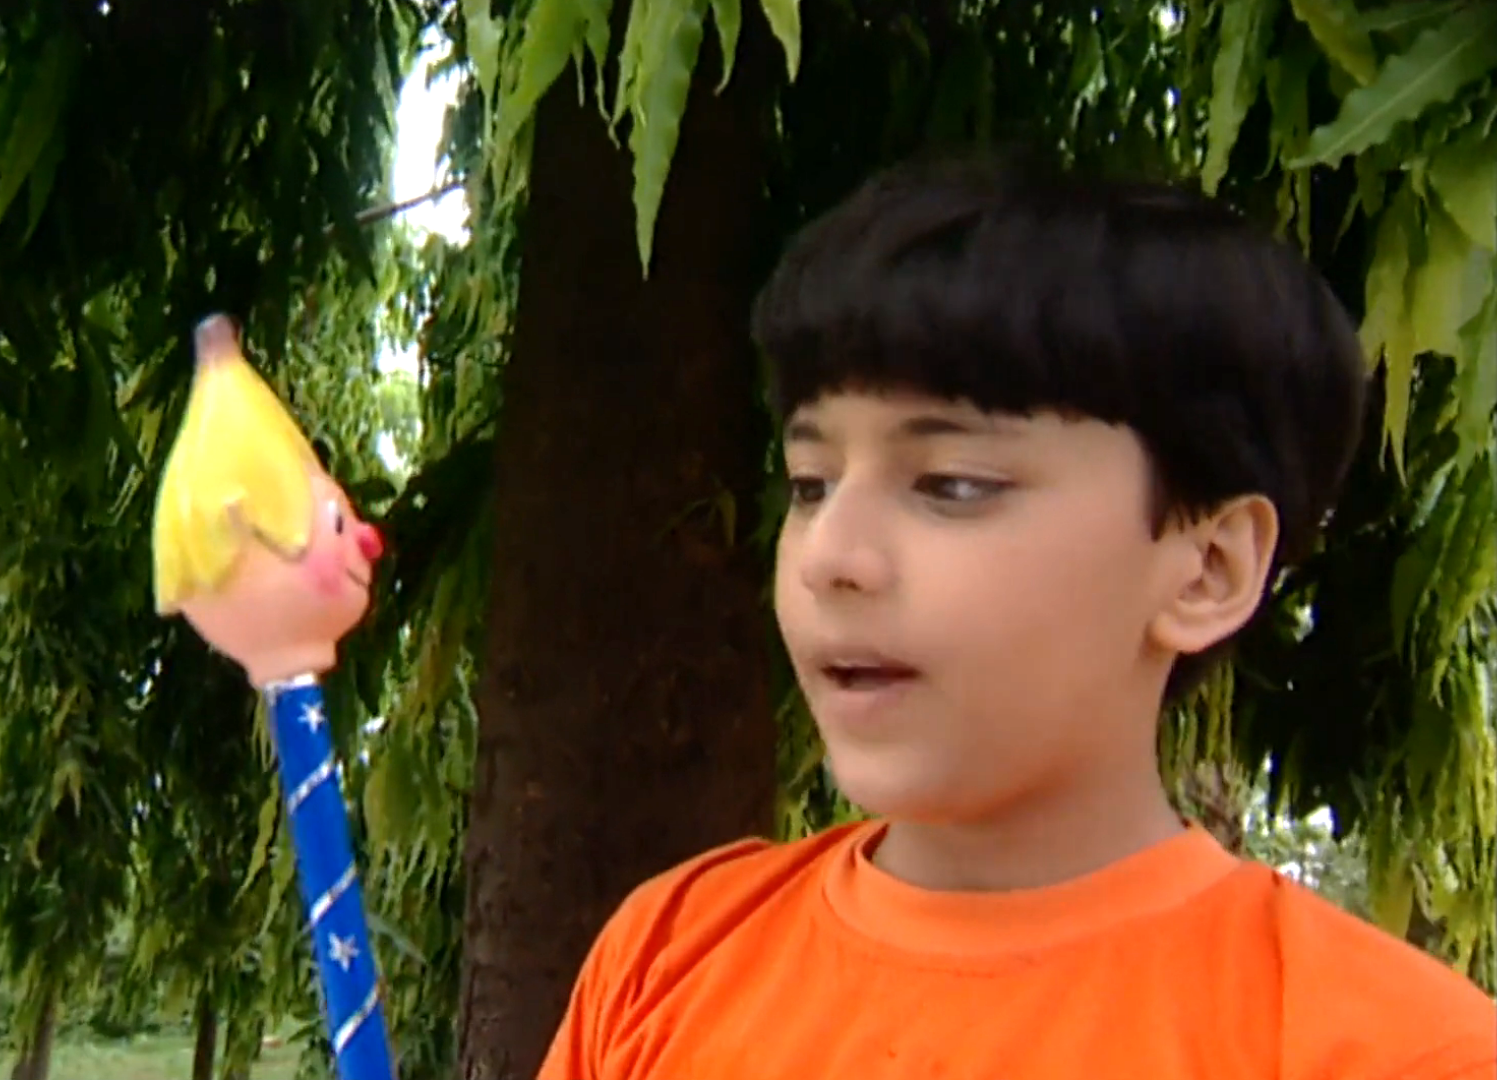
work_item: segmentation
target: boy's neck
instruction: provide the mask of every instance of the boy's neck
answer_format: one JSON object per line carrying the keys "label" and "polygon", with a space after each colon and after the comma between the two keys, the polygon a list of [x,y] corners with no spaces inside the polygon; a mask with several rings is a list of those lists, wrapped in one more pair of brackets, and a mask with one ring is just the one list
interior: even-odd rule
{"label": "boy's neck", "polygon": [[1003,891],[1046,887],[1081,877],[1182,833],[1186,828],[1157,781],[1132,791],[1083,783],[1070,790],[1047,792],[1005,807],[1001,813],[977,823],[934,824],[892,820],[872,856],[873,863],[883,871],[914,886],[935,890]]}

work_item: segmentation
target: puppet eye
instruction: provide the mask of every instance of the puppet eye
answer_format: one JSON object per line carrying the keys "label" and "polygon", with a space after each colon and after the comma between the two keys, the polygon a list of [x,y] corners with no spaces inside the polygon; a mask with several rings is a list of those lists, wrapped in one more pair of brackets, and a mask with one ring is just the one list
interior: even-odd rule
{"label": "puppet eye", "polygon": [[341,535],[345,532],[345,516],[341,506],[336,499],[328,501],[327,506],[334,534]]}

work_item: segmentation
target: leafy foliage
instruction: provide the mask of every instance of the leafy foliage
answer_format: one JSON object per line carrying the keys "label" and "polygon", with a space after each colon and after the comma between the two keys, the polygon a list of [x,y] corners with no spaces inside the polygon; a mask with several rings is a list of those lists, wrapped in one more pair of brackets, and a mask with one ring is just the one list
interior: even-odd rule
{"label": "leafy foliage", "polygon": [[[7,454],[0,531],[6,707],[0,737],[6,780],[0,811],[8,825],[0,855],[0,940],[19,995],[14,1029],[23,1042],[51,1000],[77,1000],[101,971],[114,972],[105,997],[121,1016],[166,985],[168,1004],[207,999],[230,1017],[228,1066],[247,1064],[264,1015],[309,991],[287,876],[259,877],[273,784],[253,703],[241,677],[209,658],[190,635],[154,616],[149,585],[148,522],[165,439],[175,423],[190,366],[186,330],[208,310],[226,309],[244,319],[273,380],[295,372],[303,418],[335,447],[334,467],[352,479],[368,472],[371,406],[356,390],[367,386],[381,229],[356,224],[383,186],[394,96],[407,48],[404,27],[426,16],[414,5],[384,0],[305,5],[224,1],[167,12],[159,5],[21,4],[0,36],[0,443]],[[129,931],[124,969],[105,950],[121,924]],[[294,946],[279,968],[272,962],[277,941]]]}
{"label": "leafy foliage", "polygon": [[[1497,454],[1497,343],[1494,220],[1487,208],[1497,204],[1497,11],[1485,4],[1424,5],[1396,20],[1393,6],[1363,9],[1339,2],[1296,2],[1273,29],[1273,68],[1265,67],[1265,93],[1244,113],[1241,84],[1214,82],[1210,109],[1221,141],[1207,146],[1206,161],[1249,160],[1262,181],[1236,184],[1238,192],[1273,184],[1279,226],[1295,235],[1361,318],[1361,338],[1377,370],[1381,410],[1318,557],[1280,583],[1273,609],[1244,646],[1234,712],[1238,748],[1247,761],[1270,755],[1274,788],[1300,814],[1327,802],[1343,827],[1364,829],[1369,843],[1373,913],[1390,931],[1405,933],[1415,901],[1444,927],[1450,957],[1491,988],[1497,969],[1471,966],[1474,957],[1492,957],[1494,869],[1497,865],[1497,749],[1490,690],[1490,606],[1497,591],[1497,516],[1492,503]],[[1219,50],[1234,48],[1224,9]],[[1230,118],[1256,111],[1258,123],[1239,127]]]}
{"label": "leafy foliage", "polygon": [[[611,58],[612,0],[538,0],[517,4],[504,20],[495,20],[488,0],[464,0],[466,52],[475,69],[493,134],[487,148],[495,187],[504,201],[515,196],[523,185],[535,108],[570,63],[575,62],[581,93],[586,59],[592,61],[600,110],[604,99],[604,73]],[[627,112],[630,119],[629,146],[633,160],[637,241],[643,272],[649,274],[655,226],[710,11],[722,56],[723,84],[730,77],[743,16],[740,0],[632,0],[617,54],[618,74],[612,108],[604,113],[615,127]],[[795,77],[800,57],[800,0],[762,0],[763,12],[784,51],[790,77]]]}

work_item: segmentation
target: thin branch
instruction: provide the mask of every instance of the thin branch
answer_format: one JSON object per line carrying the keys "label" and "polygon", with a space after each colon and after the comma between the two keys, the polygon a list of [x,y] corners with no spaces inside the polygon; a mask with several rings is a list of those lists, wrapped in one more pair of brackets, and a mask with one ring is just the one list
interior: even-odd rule
{"label": "thin branch", "polygon": [[[365,226],[398,215],[425,203],[436,200],[464,188],[465,182],[456,180],[422,194],[400,201],[368,208],[355,215],[356,225]],[[325,231],[330,236],[334,230],[330,224]]]}

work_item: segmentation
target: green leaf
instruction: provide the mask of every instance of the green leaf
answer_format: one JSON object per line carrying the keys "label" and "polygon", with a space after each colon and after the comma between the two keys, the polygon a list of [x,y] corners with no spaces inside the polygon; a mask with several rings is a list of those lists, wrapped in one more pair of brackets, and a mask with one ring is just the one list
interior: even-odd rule
{"label": "green leaf", "polygon": [[1081,100],[1094,100],[1097,94],[1105,83],[1104,48],[1100,33],[1095,23],[1089,21],[1077,27],[1077,33],[1081,36],[1074,50],[1067,94]]}
{"label": "green leaf", "polygon": [[[1415,879],[1406,839],[1390,837],[1386,850],[1386,860],[1377,860],[1382,865],[1370,868],[1369,913],[1372,922],[1388,933],[1402,939],[1406,935],[1414,909],[1415,899]],[[1389,833],[1396,831],[1390,826]]]}
{"label": "green leaf", "polygon": [[81,764],[75,757],[68,756],[61,759],[55,766],[52,778],[50,808],[55,809],[60,806],[64,798],[71,799],[75,812],[80,808],[83,783]]}
{"label": "green leaf", "polygon": [[[1264,87],[1271,110],[1267,172],[1274,164],[1301,152],[1309,129],[1309,90],[1311,73],[1319,65],[1319,54],[1313,41],[1301,34],[1285,48],[1281,50],[1265,64]],[[1310,195],[1310,176],[1305,170],[1280,170],[1279,215],[1277,230],[1283,231],[1293,222],[1303,250],[1309,250],[1311,230]],[[1353,201],[1348,213],[1356,208]]]}
{"label": "green leaf", "polygon": [[637,245],[644,275],[648,278],[656,222],[691,87],[691,79],[701,45],[708,0],[651,0],[649,19],[641,39],[637,89],[629,141],[634,160],[634,201]]}
{"label": "green leaf", "polygon": [[1497,291],[1490,291],[1482,308],[1461,330],[1461,364],[1454,387],[1457,409],[1452,428],[1458,437],[1457,464],[1465,468],[1483,449],[1490,449],[1497,458],[1497,438],[1494,434],[1494,416],[1497,412]]}
{"label": "green leaf", "polygon": [[1390,57],[1382,66],[1373,82],[1346,95],[1336,119],[1312,132],[1306,154],[1290,167],[1318,164],[1336,165],[1347,154],[1356,154],[1389,138],[1397,124],[1417,120],[1429,107],[1450,101],[1460,89],[1485,75],[1497,62],[1497,4],[1479,3],[1457,10],[1440,24],[1423,32],[1406,53]]}
{"label": "green leaf", "polygon": [[733,69],[742,18],[741,0],[711,0],[711,8],[722,57],[722,75],[717,88],[719,93],[727,86]]}
{"label": "green leaf", "polygon": [[1421,803],[1435,795],[1433,789],[1450,755],[1452,727],[1448,713],[1429,697],[1421,695],[1415,698],[1409,734],[1401,748],[1404,765],[1404,780],[1411,797]]}
{"label": "green leaf", "polygon": [[[576,50],[585,45],[589,14],[578,0],[536,0],[526,19],[518,56],[518,74],[513,87],[504,96],[499,105],[500,145],[505,146],[531,117],[540,101],[566,68]],[[487,0],[478,0],[486,6]]]}
{"label": "green leaf", "polygon": [[1395,0],[1366,10],[1357,16],[1357,25],[1370,33],[1396,34],[1407,29],[1438,19],[1469,3],[1469,0]]}
{"label": "green leaf", "polygon": [[370,767],[363,794],[363,809],[370,847],[377,851],[408,842],[415,834],[422,802],[421,793],[413,778],[417,765],[406,732],[387,728],[388,736],[373,753]]}
{"label": "green leaf", "polygon": [[1412,273],[1409,284],[1409,312],[1415,353],[1434,352],[1453,357],[1460,354],[1459,330],[1463,322],[1463,287],[1472,250],[1470,239],[1438,205],[1428,205],[1426,209],[1427,232],[1424,258]]}
{"label": "green leaf", "polygon": [[1405,318],[1407,305],[1407,283],[1410,267],[1410,230],[1415,226],[1413,197],[1410,187],[1404,183],[1386,205],[1378,220],[1372,256],[1364,280],[1364,314],[1359,336],[1369,362],[1375,365],[1393,324]]}
{"label": "green leaf", "polygon": [[[12,124],[0,150],[0,220],[4,216],[11,203],[46,152],[48,143],[61,138],[58,121],[67,105],[73,86],[73,71],[77,56],[75,41],[69,36],[58,35],[49,40],[23,86]],[[13,70],[7,73],[10,78],[26,78]],[[44,177],[43,184],[50,184],[50,177]],[[51,164],[56,167],[55,155]]]}
{"label": "green leaf", "polygon": [[1493,534],[1497,527],[1493,506],[1494,496],[1491,470],[1477,466],[1467,469],[1458,492],[1451,486],[1458,509],[1446,548],[1441,554],[1438,578],[1434,585],[1438,598],[1433,606],[1434,621],[1426,655],[1426,675],[1433,694],[1437,695],[1452,660],[1461,631],[1481,600],[1490,594],[1497,577],[1497,547]]}
{"label": "green leaf", "polygon": [[635,100],[642,55],[643,40],[648,19],[651,0],[632,0],[618,62],[619,67],[614,104],[610,118],[612,124],[616,126]]}
{"label": "green leaf", "polygon": [[1219,45],[1212,69],[1212,91],[1208,108],[1206,157],[1201,174],[1202,188],[1209,194],[1215,194],[1223,178],[1242,123],[1256,97],[1265,67],[1279,0],[1225,0],[1221,20]]}
{"label": "green leaf", "polygon": [[1412,235],[1417,226],[1412,188],[1405,183],[1389,203],[1379,222],[1372,261],[1365,278],[1365,313],[1359,335],[1370,362],[1376,364],[1380,358],[1385,366],[1384,438],[1400,474],[1403,470],[1403,446],[1409,413],[1414,362],[1414,336],[1409,316],[1408,293]]}
{"label": "green leaf", "polygon": [[1366,86],[1376,76],[1378,65],[1377,56],[1367,29],[1358,22],[1358,14],[1353,0],[1290,0],[1295,15],[1310,31],[1316,42],[1328,57],[1361,85]]}
{"label": "green leaf", "polygon": [[1389,594],[1389,609],[1394,646],[1400,654],[1413,654],[1420,640],[1439,635],[1438,624],[1432,630],[1428,624],[1432,618],[1436,624],[1447,619],[1450,598],[1443,583],[1452,578],[1451,566],[1461,561],[1461,555],[1452,553],[1453,545],[1460,544],[1463,515],[1467,513],[1466,496],[1472,476],[1467,472],[1464,485],[1459,467],[1445,467],[1428,485],[1428,490],[1420,494],[1421,509],[1411,520],[1412,543],[1395,560]]}
{"label": "green leaf", "polygon": [[801,28],[799,10],[799,0],[761,0],[762,9],[771,28],[785,53],[788,78],[793,82],[797,76],[801,50]]}
{"label": "green leaf", "polygon": [[463,0],[462,9],[465,25],[466,54],[473,66],[479,88],[491,113],[500,71],[500,58],[503,29],[502,22],[493,18],[490,13],[490,0]]}
{"label": "green leaf", "polygon": [[1394,648],[1401,654],[1405,652],[1416,631],[1416,619],[1420,616],[1430,597],[1429,586],[1435,573],[1438,551],[1432,551],[1426,534],[1421,534],[1414,544],[1400,554],[1395,561],[1389,589],[1388,609]]}
{"label": "green leaf", "polygon": [[66,144],[65,139],[60,136],[47,139],[41,154],[33,166],[27,185],[28,195],[28,221],[20,242],[23,248],[35,231],[47,206],[58,167],[63,159]]}
{"label": "green leaf", "polygon": [[427,966],[429,962],[427,958],[409,937],[399,931],[396,927],[373,910],[369,910],[366,916],[372,936],[385,938],[400,954],[422,966]]}
{"label": "green leaf", "polygon": [[605,98],[605,78],[611,34],[610,19],[614,0],[581,0],[584,27],[583,36],[596,71],[596,94],[600,109]]}
{"label": "green leaf", "polygon": [[1383,357],[1386,393],[1384,416],[1385,444],[1391,453],[1395,469],[1401,477],[1405,475],[1404,454],[1407,428],[1410,411],[1416,355],[1412,326],[1410,319],[1404,318],[1394,324],[1384,345]]}
{"label": "green leaf", "polygon": [[1465,135],[1436,149],[1428,169],[1428,179],[1447,212],[1473,242],[1489,251],[1497,251],[1497,137],[1486,135],[1473,125]]}
{"label": "green leaf", "polygon": [[275,836],[280,807],[279,793],[273,790],[263,803],[259,813],[256,838],[253,846],[249,865],[245,872],[242,883],[235,897],[236,901],[247,892],[266,863],[270,853],[272,842]]}

